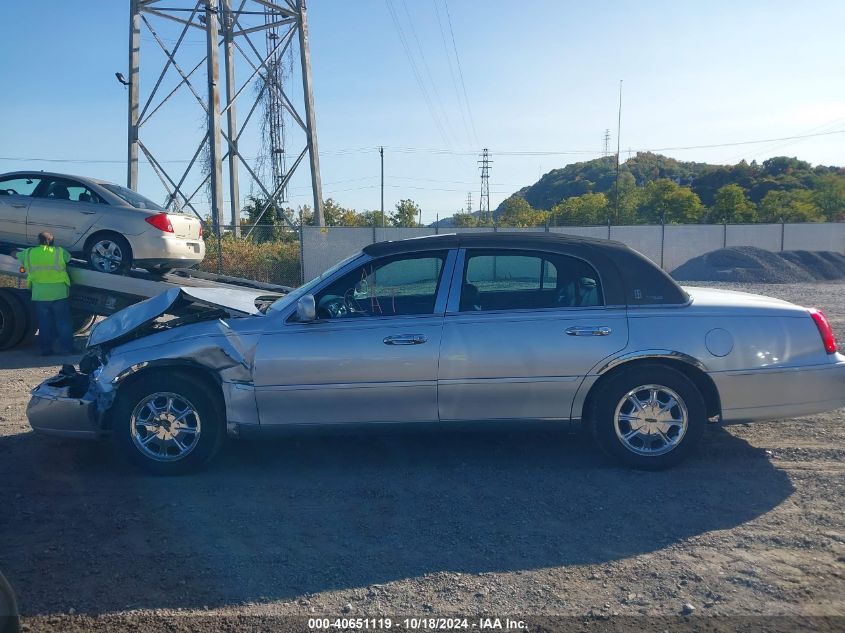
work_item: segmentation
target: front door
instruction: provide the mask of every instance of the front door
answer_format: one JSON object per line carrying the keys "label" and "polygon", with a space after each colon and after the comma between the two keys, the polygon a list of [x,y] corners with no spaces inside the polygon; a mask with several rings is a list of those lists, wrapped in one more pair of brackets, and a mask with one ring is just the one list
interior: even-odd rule
{"label": "front door", "polygon": [[36,244],[38,234],[44,230],[54,234],[55,243],[68,249],[80,250],[83,245],[77,244],[98,219],[106,207],[105,203],[101,203],[98,195],[77,181],[56,177],[46,177],[35,192],[28,214],[27,225],[28,243]]}
{"label": "front door", "polygon": [[27,245],[26,225],[28,209],[32,200],[32,195],[42,179],[33,175],[24,174],[10,176],[0,180],[0,242],[18,245]]}
{"label": "front door", "polygon": [[602,359],[623,348],[628,342],[626,308],[604,306],[600,277],[593,267],[582,259],[554,253],[524,251],[467,249],[463,258],[459,257],[444,325],[439,371],[439,413],[441,420],[569,419],[573,398],[584,377]]}
{"label": "front door", "polygon": [[262,337],[257,348],[254,373],[255,391],[261,425],[302,424],[343,424],[363,422],[431,422],[437,420],[437,366],[446,296],[442,281],[450,279],[452,259],[445,250],[404,255],[373,260],[341,275],[315,294],[318,320],[301,324],[292,317],[271,327]]}

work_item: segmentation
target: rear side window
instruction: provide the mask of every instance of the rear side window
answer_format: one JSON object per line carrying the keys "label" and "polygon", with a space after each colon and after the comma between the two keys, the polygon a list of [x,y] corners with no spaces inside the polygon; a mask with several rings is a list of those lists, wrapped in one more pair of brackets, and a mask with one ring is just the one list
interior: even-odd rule
{"label": "rear side window", "polygon": [[548,253],[501,251],[467,251],[459,311],[481,311],[592,307],[603,305],[603,300],[600,279],[594,268],[584,261],[573,257]]}
{"label": "rear side window", "polygon": [[23,176],[16,176],[16,177],[0,180],[0,195],[12,195],[31,196],[36,188],[40,183],[42,179]]}
{"label": "rear side window", "polygon": [[109,183],[100,183],[103,187],[123,200],[131,206],[135,208],[148,210],[165,211],[163,207],[132,190],[121,186]]}

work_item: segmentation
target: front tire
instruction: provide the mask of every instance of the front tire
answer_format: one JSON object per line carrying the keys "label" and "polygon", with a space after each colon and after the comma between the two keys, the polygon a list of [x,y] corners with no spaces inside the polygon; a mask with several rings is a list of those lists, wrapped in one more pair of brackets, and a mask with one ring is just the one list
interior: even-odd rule
{"label": "front tire", "polygon": [[225,438],[224,404],[221,396],[202,381],[188,374],[180,372],[162,372],[144,376],[126,387],[119,395],[113,411],[113,439],[119,449],[128,459],[148,472],[158,475],[176,475],[196,470],[209,462],[220,449]]}
{"label": "front tire", "polygon": [[707,420],[705,401],[695,384],[684,374],[672,368],[659,365],[641,365],[635,368],[624,369],[601,384],[592,399],[590,415],[594,440],[606,454],[630,467],[651,470],[659,470],[676,464],[687,458],[702,436]]}

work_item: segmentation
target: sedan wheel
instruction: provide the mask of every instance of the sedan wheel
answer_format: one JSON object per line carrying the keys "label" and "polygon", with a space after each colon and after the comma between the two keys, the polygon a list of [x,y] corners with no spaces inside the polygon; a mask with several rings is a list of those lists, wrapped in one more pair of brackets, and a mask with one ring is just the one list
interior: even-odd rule
{"label": "sedan wheel", "polygon": [[225,438],[225,405],[219,390],[192,374],[174,370],[169,370],[141,376],[133,383],[119,389],[117,401],[112,411],[112,432],[114,441],[126,457],[149,472],[160,475],[181,474],[201,467],[219,451]]}
{"label": "sedan wheel", "polygon": [[617,405],[614,418],[617,437],[627,449],[637,454],[649,456],[665,454],[678,446],[686,433],[688,425],[688,412],[684,401],[677,393],[665,386],[652,384],[638,386],[626,393]]}
{"label": "sedan wheel", "polygon": [[201,431],[201,420],[196,408],[186,397],[170,392],[155,392],[140,401],[133,411],[130,420],[130,427],[135,447],[149,458],[158,461],[174,461],[185,458],[197,445]]}
{"label": "sedan wheel", "polygon": [[131,247],[125,239],[117,235],[98,238],[90,244],[86,253],[86,258],[93,269],[104,273],[119,273],[127,271],[131,267],[132,261]]}
{"label": "sedan wheel", "polygon": [[590,406],[588,414],[595,440],[604,452],[629,466],[654,470],[664,468],[685,459],[700,439],[707,421],[704,399],[693,381],[683,373],[670,367],[659,365],[641,365],[627,369],[621,369],[598,384],[594,393],[590,394]]}

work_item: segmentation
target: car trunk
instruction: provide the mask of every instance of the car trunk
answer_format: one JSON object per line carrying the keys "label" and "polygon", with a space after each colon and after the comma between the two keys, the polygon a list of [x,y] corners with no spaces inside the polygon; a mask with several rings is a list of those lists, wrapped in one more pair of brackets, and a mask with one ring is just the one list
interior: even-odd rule
{"label": "car trunk", "polygon": [[201,224],[198,218],[186,214],[176,213],[168,213],[167,215],[173,227],[174,235],[180,238],[196,240],[200,240],[200,232]]}

